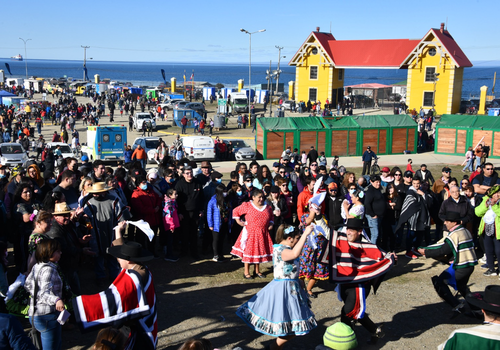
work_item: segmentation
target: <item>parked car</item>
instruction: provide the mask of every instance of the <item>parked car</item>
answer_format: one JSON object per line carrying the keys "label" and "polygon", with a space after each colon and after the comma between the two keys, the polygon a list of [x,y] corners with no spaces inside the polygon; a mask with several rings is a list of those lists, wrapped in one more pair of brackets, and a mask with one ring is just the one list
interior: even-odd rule
{"label": "parked car", "polygon": [[171,100],[167,100],[163,103],[160,104],[161,108],[168,111],[174,109],[175,104],[182,101],[186,101],[183,99],[173,99]]}
{"label": "parked car", "polygon": [[500,108],[500,99],[493,99],[490,104],[488,104],[487,108]]}
{"label": "parked car", "polygon": [[192,102],[187,104],[186,104],[185,108],[190,109],[197,111],[201,111],[203,112],[205,111],[205,107],[203,103],[196,102]]}
{"label": "parked car", "polygon": [[136,131],[142,131],[143,127],[145,127],[145,122],[151,119],[153,130],[157,129],[156,121],[154,117],[148,112],[136,112],[133,117],[133,124]]}
{"label": "parked car", "polygon": [[50,146],[50,147],[53,152],[56,150],[57,146],[61,146],[60,148],[63,158],[74,157],[74,158],[78,158],[76,153],[73,152],[72,148],[68,144],[61,142],[49,142],[45,144],[47,145],[45,146]]}
{"label": "parked car", "polygon": [[215,160],[215,146],[214,142],[212,138],[207,136],[190,136],[186,137],[182,137],[181,140],[183,144],[185,155],[188,159],[193,160]]}
{"label": "parked car", "polygon": [[227,144],[231,141],[233,148],[233,152],[236,161],[253,160],[257,159],[256,158],[256,153],[255,151],[245,140],[241,139],[223,139],[223,142]]}
{"label": "parked car", "polygon": [[291,100],[287,100],[282,103],[282,107],[283,107],[287,110],[291,111],[292,109],[292,107],[295,103],[295,101]]}
{"label": "parked car", "polygon": [[28,161],[28,157],[26,152],[22,145],[17,143],[1,143],[0,146],[1,155],[0,160],[1,165],[6,166],[11,166],[24,165]]}
{"label": "parked car", "polygon": [[191,102],[187,101],[183,100],[184,101],[180,101],[174,104],[174,108],[177,109],[182,109],[187,107],[185,106]]}
{"label": "parked car", "polygon": [[134,140],[133,146],[132,144],[132,149],[135,150],[139,144],[146,151],[147,157],[147,162],[148,164],[155,163],[155,156],[156,150],[159,145],[159,137],[139,137]]}

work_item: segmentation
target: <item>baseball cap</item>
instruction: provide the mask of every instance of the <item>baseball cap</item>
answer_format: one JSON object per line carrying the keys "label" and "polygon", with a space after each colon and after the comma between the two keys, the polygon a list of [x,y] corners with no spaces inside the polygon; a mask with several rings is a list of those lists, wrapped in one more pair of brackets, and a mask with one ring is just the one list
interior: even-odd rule
{"label": "baseball cap", "polygon": [[280,166],[279,162],[274,162],[273,165],[273,167],[279,167]]}
{"label": "baseball cap", "polygon": [[405,177],[413,177],[413,173],[410,171],[405,171],[404,176]]}
{"label": "baseball cap", "polygon": [[367,149],[371,149],[371,146],[367,146]]}
{"label": "baseball cap", "polygon": [[287,155],[286,155],[281,158],[284,160],[290,160],[290,157]]}
{"label": "baseball cap", "polygon": [[383,167],[382,170],[382,172],[388,172],[389,174],[390,170],[389,167]]}
{"label": "baseball cap", "polygon": [[253,179],[252,175],[248,174],[247,173],[244,177],[244,179],[245,181],[249,179],[252,180],[253,180]]}

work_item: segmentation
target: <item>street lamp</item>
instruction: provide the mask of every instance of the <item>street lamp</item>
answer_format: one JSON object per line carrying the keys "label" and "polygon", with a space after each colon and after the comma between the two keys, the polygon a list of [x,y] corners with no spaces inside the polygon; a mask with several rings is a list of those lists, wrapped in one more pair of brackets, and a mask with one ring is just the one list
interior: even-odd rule
{"label": "street lamp", "polygon": [[433,82],[434,84],[433,99],[432,107],[435,111],[435,100],[436,88],[436,84],[438,80],[439,82],[438,75],[439,77],[440,73],[433,73]]}
{"label": "street lamp", "polygon": [[[84,54],[83,69],[83,81],[87,81],[87,77],[86,62],[86,49],[91,47],[89,46],[85,46],[81,45],[81,46],[84,50]],[[90,59],[92,59],[91,57]]]}
{"label": "street lamp", "polygon": [[276,94],[277,96],[279,91],[278,89],[279,81],[279,77],[281,72],[280,67],[280,62],[281,58],[286,58],[286,56],[281,56],[281,50],[284,48],[276,45],[275,47],[279,50],[279,56],[277,70],[276,88]]}
{"label": "street lamp", "polygon": [[249,90],[247,98],[248,100],[248,107],[249,123],[251,119],[250,111],[250,107],[251,89],[251,38],[252,34],[258,33],[267,31],[265,30],[267,29],[262,29],[254,32],[250,32],[242,28],[241,27],[240,31],[249,35]]}
{"label": "street lamp", "polygon": [[28,39],[24,40],[23,38],[18,38],[24,42],[25,54],[24,60],[25,60],[26,77],[26,79],[28,79],[28,75],[27,60],[27,54],[26,45],[27,41],[29,41],[32,39]]}

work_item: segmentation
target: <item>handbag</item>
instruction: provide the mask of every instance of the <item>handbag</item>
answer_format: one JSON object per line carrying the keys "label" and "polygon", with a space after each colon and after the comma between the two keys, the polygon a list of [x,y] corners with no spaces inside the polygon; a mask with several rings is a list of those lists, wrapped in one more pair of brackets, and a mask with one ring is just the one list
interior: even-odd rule
{"label": "handbag", "polygon": [[[29,337],[34,345],[38,350],[42,350],[43,349],[42,345],[40,332],[36,330],[36,328],[32,325],[29,335]],[[34,301],[33,299],[34,310],[33,315],[35,314],[36,310],[36,305],[38,288],[36,276],[35,274],[34,283],[34,297],[33,295]],[[34,315],[33,317],[33,322],[34,324]]]}

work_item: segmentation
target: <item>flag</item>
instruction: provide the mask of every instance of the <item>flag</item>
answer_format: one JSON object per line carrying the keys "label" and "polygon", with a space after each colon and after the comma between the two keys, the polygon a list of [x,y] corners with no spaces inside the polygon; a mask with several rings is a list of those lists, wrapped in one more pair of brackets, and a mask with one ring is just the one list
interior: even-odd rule
{"label": "flag", "polygon": [[7,63],[5,63],[5,66],[10,75],[12,75],[9,64]]}
{"label": "flag", "polygon": [[194,76],[194,70],[190,78],[190,80],[193,80]]}
{"label": "flag", "polygon": [[186,79],[186,73],[184,70],[184,73],[183,78],[185,82]]}
{"label": "flag", "polygon": [[84,76],[86,81],[90,80],[89,79],[88,76],[88,72],[86,66],[84,66]]}
{"label": "flag", "polygon": [[165,73],[164,69],[161,69],[161,73],[164,81],[166,84]]}

